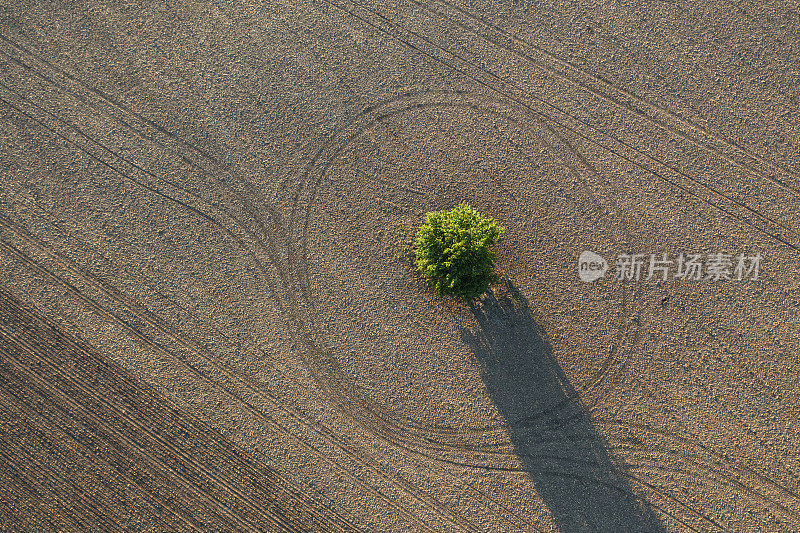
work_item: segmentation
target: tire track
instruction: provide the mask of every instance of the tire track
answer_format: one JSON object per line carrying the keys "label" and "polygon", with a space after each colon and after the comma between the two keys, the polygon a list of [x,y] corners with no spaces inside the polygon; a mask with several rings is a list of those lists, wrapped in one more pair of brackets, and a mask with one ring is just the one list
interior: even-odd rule
{"label": "tire track", "polygon": [[[753,227],[760,232],[764,233],[789,246],[796,249],[796,246],[792,243],[787,241],[781,237],[781,235],[775,233],[771,233],[768,231],[764,231],[763,229],[756,226],[751,222],[745,218],[737,215],[726,209],[714,203],[683,186],[680,184],[668,179],[664,176],[660,175],[649,169],[634,161],[629,158],[623,157],[627,161],[635,164],[641,168],[653,174],[655,174],[662,179],[683,190],[689,194],[698,198],[711,206],[721,210],[725,212],[734,218],[744,223]],[[428,57],[432,57],[430,54],[425,54],[425,53],[401,38],[398,37],[390,32],[384,31],[383,28],[378,27],[378,26],[367,21],[352,12],[337,5],[338,4],[330,3],[336,7],[339,7],[345,11],[366,23],[387,34],[400,40],[424,55],[427,55]],[[671,169],[681,174],[682,174],[679,170],[673,168]],[[683,173],[683,177],[691,179],[692,178],[684,174]],[[451,67],[462,73],[465,72],[453,67]],[[612,150],[611,151],[617,155],[621,155]],[[576,133],[580,132],[576,132],[570,128],[566,128],[571,130]],[[588,139],[586,136],[580,135],[582,137]],[[437,58],[433,57],[433,59],[438,60]],[[756,213],[760,216],[760,213]],[[470,76],[467,74],[468,78]],[[559,124],[562,126],[564,124]],[[664,163],[658,162],[662,164]]]}
{"label": "tire track", "polygon": [[[484,107],[504,105],[498,102],[484,100],[474,95],[432,92],[423,94],[410,94],[402,101],[392,101],[393,107],[379,105],[368,108],[354,120],[334,135],[329,143],[321,148],[304,171],[299,181],[305,184],[305,197],[298,196],[298,212],[302,207],[303,215],[291,217],[302,223],[300,236],[294,240],[301,242],[301,254],[291,263],[301,263],[302,269],[298,276],[298,285],[303,288],[303,297],[313,312],[315,307],[308,283],[307,238],[311,209],[321,182],[340,154],[364,132],[379,122],[411,110],[441,107],[459,107],[478,110]],[[424,426],[398,418],[367,399],[352,387],[341,388],[348,380],[343,376],[334,358],[323,349],[316,349],[314,354],[321,354],[323,365],[318,371],[321,375],[333,373],[333,377],[325,377],[322,386],[339,388],[327,394],[336,394],[346,401],[349,396],[357,404],[353,407],[341,406],[354,417],[365,408],[373,412],[380,424],[387,426],[381,433],[391,430],[405,432],[413,431],[420,434],[415,439],[422,446],[430,446],[431,442],[439,443],[437,437],[467,435],[472,443],[467,448],[472,451],[481,448],[473,443],[480,431],[465,433],[451,428]],[[591,389],[602,381],[612,362],[619,358],[613,350],[601,367],[601,373],[589,380]],[[317,330],[316,335],[322,338],[322,329],[317,320],[309,319]],[[505,427],[498,426],[489,428],[488,433],[505,433]],[[593,200],[601,211],[605,208],[590,194],[590,204]],[[580,172],[574,170],[574,176],[585,184]],[[575,152],[570,145],[566,144],[562,151]],[[623,224],[621,233],[627,236],[627,230]],[[552,148],[553,143],[543,141],[545,145]],[[620,335],[625,325],[621,320]],[[575,169],[575,164],[565,163],[571,168]],[[516,124],[523,121],[510,119]],[[556,133],[551,129],[546,129],[551,134]],[[372,431],[377,429],[371,423]]]}
{"label": "tire track", "polygon": [[[82,135],[88,139],[92,141],[91,137],[88,136],[81,131],[80,130],[81,135]],[[42,110],[44,111],[53,116],[55,117],[53,118],[59,118],[46,110]],[[124,161],[130,164],[133,164],[123,158],[122,157],[123,161]],[[110,152],[118,157],[120,157],[120,156],[112,151]],[[142,171],[144,170],[139,167],[135,167],[141,171],[146,172],[148,171]],[[19,96],[24,98],[24,96],[19,94],[20,93],[16,93],[18,97]],[[105,149],[111,151],[101,145],[99,145]],[[158,179],[157,177],[153,176],[150,174],[153,178]],[[242,224],[238,224],[243,227],[245,226]],[[47,128],[52,130],[50,131],[54,131],[49,127]],[[9,88],[6,86],[7,89],[11,89]],[[43,124],[46,128],[47,126]],[[97,144],[97,141],[93,141],[96,142]],[[7,38],[6,41],[8,41]],[[35,102],[34,105],[36,105]],[[35,117],[34,120],[36,120]],[[136,166],[135,163],[134,166]]]}
{"label": "tire track", "polygon": [[[474,501],[478,502],[482,505],[487,505],[484,500],[489,501],[503,510],[508,514],[517,518],[518,522],[514,522],[511,518],[504,516],[498,516],[503,519],[509,521],[515,529],[526,526],[533,528],[535,526],[523,518],[513,514],[501,504],[483,492],[470,486],[471,490],[475,493],[472,497]],[[187,309],[181,307],[178,303],[159,293],[159,296],[168,301],[173,305],[185,312],[195,320],[202,321]],[[119,267],[106,257],[99,254],[100,258],[105,262],[112,265],[116,271]],[[226,337],[226,335],[211,324],[210,326],[216,334]],[[43,220],[51,215],[37,206],[37,209],[44,215]],[[300,382],[292,376],[288,376],[296,385],[301,386]],[[64,230],[55,225],[58,232],[63,233]],[[262,350],[262,355],[267,356]],[[449,471],[447,475],[453,475]],[[261,350],[256,346],[256,350]],[[162,329],[165,327],[162,323]],[[81,242],[80,246],[84,246]],[[440,467],[440,465],[434,465]]]}
{"label": "tire track", "polygon": [[479,468],[478,466],[474,465],[467,465],[467,466],[475,468]]}
{"label": "tire track", "polygon": [[[800,492],[791,489],[761,473],[751,468],[738,465],[730,458],[695,440],[684,437],[676,433],[658,429],[645,424],[624,421],[619,419],[608,419],[600,418],[595,421],[611,426],[631,428],[651,434],[674,442],[676,449],[674,453],[678,455],[685,454],[690,457],[696,457],[699,462],[703,453],[709,456],[715,461],[723,464],[733,472],[739,475],[764,484],[793,499],[795,505],[791,508],[789,504],[774,501],[758,492],[753,493],[781,509],[800,523],[800,496]],[[686,451],[687,447],[701,450],[693,455]],[[740,483],[729,476],[730,483]]]}
{"label": "tire track", "polygon": [[[614,438],[609,444],[613,450],[622,451],[625,455],[636,454],[638,463],[628,459],[624,461],[626,466],[655,469],[670,473],[691,473],[693,480],[704,479],[712,486],[735,488],[738,493],[747,495],[754,501],[758,501],[800,525],[800,496],[797,492],[750,468],[736,464],[733,460],[700,443],[671,432],[660,430],[644,425],[613,419],[593,418],[595,422],[628,430],[634,429],[659,438],[662,445],[645,444],[640,438],[634,444],[630,440]],[[456,466],[478,470],[514,472],[525,475],[530,471],[526,466],[509,467],[498,464],[489,458],[482,462],[467,462],[456,460],[431,458]],[[549,460],[571,465],[580,465],[585,463],[574,459],[569,455],[536,454],[513,452],[506,453],[498,450],[494,455],[499,456],[508,455],[532,457]],[[530,440],[529,445],[555,447],[582,440],[573,438],[567,441],[558,435]],[[682,470],[662,464],[652,457],[653,452],[666,454],[693,470]],[[629,478],[639,484],[648,484],[645,480],[624,470],[617,470],[618,475]],[[769,496],[767,486],[791,499],[791,501],[782,501]],[[548,472],[536,472],[558,477],[559,470]],[[677,503],[685,505],[680,499],[669,497]],[[664,446],[663,441],[671,442],[674,447]],[[585,481],[591,482],[595,478],[581,477]],[[699,511],[693,510],[699,516],[709,518]],[[409,453],[421,453],[409,448]],[[590,437],[584,437],[584,441],[592,441]],[[547,429],[550,434],[554,429]]]}
{"label": "tire track", "polygon": [[[779,241],[783,242],[782,240],[779,235],[772,235],[770,236],[776,237]],[[763,233],[765,232],[759,228],[755,228]],[[790,246],[795,247],[790,243],[785,243],[784,241],[785,244],[789,244]],[[709,204],[715,207],[720,207],[713,204]],[[734,218],[739,218],[734,215],[730,213]],[[698,196],[697,194],[693,194],[694,196]],[[690,191],[686,190],[688,191],[686,192],[692,192]],[[706,203],[710,203],[708,202],[706,201]],[[741,218],[738,220],[742,220]],[[751,225],[752,227],[752,224],[748,224]]]}
{"label": "tire track", "polygon": [[[324,462],[328,462],[336,468],[341,468],[330,460],[320,449],[296,435],[260,408],[243,396],[245,394],[273,405],[329,444],[338,449],[371,471],[373,475],[384,479],[430,510],[458,527],[465,529],[464,525],[457,526],[464,520],[454,516],[431,498],[414,492],[411,486],[396,474],[389,474],[371,457],[364,452],[359,453],[323,425],[310,422],[292,408],[283,404],[267,390],[260,390],[249,382],[248,378],[231,373],[229,369],[215,361],[213,354],[207,353],[205,349],[175,336],[173,332],[164,329],[164,334],[183,348],[199,356],[201,360],[216,366],[216,370],[220,372],[233,383],[233,387],[224,385],[174,350],[148,336],[142,329],[146,324],[159,329],[158,323],[132,323],[130,319],[141,318],[149,320],[147,310],[139,310],[142,315],[134,315],[127,319],[107,309],[86,295],[70,282],[47,269],[15,247],[0,239],[0,246],[23,261],[31,268],[53,279],[71,293],[88,304],[90,308],[108,317],[145,345],[182,364],[194,375],[242,405],[251,413],[299,444]],[[343,473],[364,490],[373,494],[424,531],[429,529],[421,521],[375,487],[362,481],[352,471],[341,469]],[[94,282],[87,280],[103,293],[108,291],[100,280]],[[8,224],[8,220],[0,214],[0,222]]]}
{"label": "tire track", "polygon": [[[348,2],[369,15],[359,15],[356,11],[347,9],[333,0],[322,0],[327,4],[339,9],[378,31],[402,43],[416,52],[460,74],[482,87],[528,109],[535,114],[593,145],[595,145],[653,176],[681,190],[742,223],[796,251],[800,251],[800,235],[793,229],[726,195],[713,187],[687,174],[676,167],[661,161],[629,144],[582,121],[556,105],[528,92],[516,85],[433,42],[416,32],[404,28],[383,15],[355,1]],[[580,128],[587,128],[611,140],[615,149],[581,132]],[[566,118],[559,119],[526,103],[525,99],[535,100],[541,106],[552,109],[559,115]],[[639,161],[643,159],[668,171],[670,178]],[[461,68],[439,57],[437,52],[448,55],[465,66]],[[729,205],[723,207],[716,203],[720,198]],[[759,226],[752,218],[762,221],[764,227]],[[368,20],[373,15],[378,21]],[[435,51],[425,51],[425,47]],[[484,81],[484,76],[492,81]],[[621,152],[632,154],[627,156]]]}
{"label": "tire track", "polygon": [[[121,176],[152,192],[177,203],[182,207],[191,211],[226,232],[228,236],[235,240],[241,249],[246,250],[264,275],[265,280],[270,284],[270,292],[277,305],[281,306],[280,300],[275,289],[271,284],[269,275],[266,271],[265,267],[252,251],[229,229],[211,216],[191,205],[186,201],[180,200],[165,194],[157,188],[150,186],[123,172],[81,145],[63,135],[32,115],[0,97],[1,102],[39,124],[93,159],[99,162]],[[75,126],[39,106],[34,102],[0,82],[0,86],[11,92],[17,97],[26,101],[35,107],[43,111],[61,123],[74,130],[81,136],[92,142],[129,165],[138,171],[158,181],[158,177],[103,145]],[[168,184],[196,199],[203,201],[203,199],[179,184],[168,182]],[[245,225],[240,223],[234,218],[235,222],[251,236]],[[216,203],[210,206],[216,209],[221,208]],[[293,317],[292,312],[287,315]]]}
{"label": "tire track", "polygon": [[[280,233],[280,215],[255,187],[205,151],[170,132],[155,122],[136,112],[115,98],[85,82],[74,75],[0,32],[0,40],[40,64],[37,69],[0,47],[0,53],[14,64],[76,100],[85,106],[116,122],[143,140],[157,147],[164,152],[176,155],[183,163],[220,187],[229,190],[242,205],[246,215],[259,232],[252,232],[251,228],[220,206],[214,206],[223,210],[269,257],[281,280],[286,281],[285,267],[278,260],[278,246],[275,239]],[[259,211],[251,202],[250,197],[257,199],[259,204],[266,210],[266,214]],[[234,190],[230,181],[238,182],[245,190],[246,194]],[[198,160],[203,159],[210,163],[210,169]],[[157,139],[155,134],[161,134],[167,141]],[[146,128],[153,129],[156,133],[147,133]],[[134,127],[133,122],[138,122],[142,128]],[[84,89],[89,95],[81,94],[80,88]],[[91,101],[89,94],[100,101]],[[62,82],[56,81],[56,77],[64,78]],[[194,155],[186,154],[185,150],[191,151]]]}
{"label": "tire track", "polygon": [[[646,488],[662,498],[671,502],[686,510],[690,514],[722,531],[730,531],[706,514],[689,506],[686,502],[668,494],[651,483],[629,472],[617,469],[613,471],[618,475]],[[554,478],[563,478],[578,481],[588,485],[597,485],[619,491],[623,495],[643,502],[648,505],[653,506],[653,502],[649,500],[644,500],[639,496],[620,487],[591,476],[570,474],[560,470],[538,470],[534,473],[538,476],[546,476]],[[512,467],[495,464],[474,464],[450,460],[434,459],[450,466],[485,472],[499,472],[526,477],[531,476],[531,471],[526,467]],[[674,513],[659,507],[662,513],[675,521],[685,525],[694,531],[700,531],[688,525]],[[586,466],[586,462],[581,462],[558,456],[554,458],[565,464]],[[670,473],[683,472],[676,469],[663,469]],[[409,453],[420,453],[414,450],[408,449]]]}
{"label": "tire track", "polygon": [[[168,181],[165,183],[187,196],[184,200],[171,196],[160,189],[134,177],[113,165],[84,146],[48,125],[42,120],[27,112],[20,107],[0,97],[0,102],[10,109],[34,122],[91,159],[99,163],[124,179],[133,183],[160,197],[172,202],[223,231],[243,252],[247,254],[263,277],[263,282],[276,305],[281,306],[281,299],[266,264],[258,256],[257,252],[245,244],[244,239],[216,218],[192,204],[192,199],[196,200],[232,219],[237,227],[243,229],[244,233],[249,236],[249,230],[232,215],[228,213],[224,207],[217,203],[208,201],[180,184]],[[0,81],[0,87],[9,94],[42,111],[64,126],[74,131],[80,136],[99,146],[103,150],[130,167],[134,171],[157,181],[162,181],[153,173],[128,160],[85,133],[75,125],[39,106],[34,102]]]}
{"label": "tire track", "polygon": [[[462,463],[458,463],[454,461],[445,460],[446,463],[453,464],[469,468],[503,470],[510,470],[505,468],[493,468],[490,466],[476,464]],[[417,448],[409,448],[403,445],[407,452],[411,454],[415,454],[426,453]],[[713,520],[699,512],[695,511],[693,512],[713,524]],[[583,481],[591,482],[596,481],[590,478],[582,478]],[[432,460],[437,461],[442,459],[438,457],[429,456]],[[517,469],[517,473],[526,473],[525,469]],[[642,484],[644,482],[632,476],[628,476]],[[505,452],[499,451],[494,455],[501,455]],[[418,109],[418,106],[413,106],[412,109]],[[475,448],[470,448],[470,451],[474,452]],[[676,520],[680,521],[681,520],[673,516]],[[340,152],[342,150],[337,149],[336,152]],[[558,475],[558,473],[551,473],[554,475]],[[683,502],[678,501],[678,503],[683,504]],[[397,445],[402,445],[398,443],[394,443]],[[427,450],[430,451],[430,445]],[[511,455],[507,453],[504,455]]]}
{"label": "tire track", "polygon": [[[57,136],[59,134],[56,132],[51,128],[36,119],[30,115],[23,112],[22,113],[36,121],[52,132],[56,133]],[[120,171],[119,170],[112,167],[107,163],[101,160],[99,161],[104,164],[106,166],[108,166],[117,172],[131,179],[133,178],[131,178]],[[83,149],[78,145],[77,145],[79,149],[84,152],[91,156],[93,156],[94,155],[90,153],[84,149]],[[13,107],[19,111],[21,111],[20,109],[14,106],[11,107]],[[85,137],[91,139],[91,138],[87,136],[81,132]],[[96,157],[93,157],[93,159],[100,160]],[[18,94],[20,93],[15,93],[19,96],[21,97],[23,96]],[[63,140],[64,138],[65,137],[59,135]],[[147,190],[151,190],[146,186],[144,187],[149,189]],[[207,219],[209,218],[207,217],[203,217]],[[48,112],[48,113],[52,115],[53,114]],[[71,144],[75,144],[74,142]],[[137,184],[141,184],[137,182]],[[43,111],[47,112],[46,110]],[[230,232],[226,232],[229,233],[230,235]],[[56,118],[58,117],[53,117]],[[143,171],[146,172],[148,171]],[[132,180],[135,181],[137,180]],[[265,276],[266,278],[266,273]]]}
{"label": "tire track", "polygon": [[[788,182],[750,164],[735,159],[710,143],[679,129],[678,126],[702,134],[754,162],[778,171],[795,180],[800,177],[787,168],[749,151],[735,141],[717,134],[665,107],[638,95],[633,92],[583,68],[529,41],[510,34],[480,15],[462,8],[449,0],[406,0],[411,3],[506,51],[511,53],[553,76],[557,77],[609,103],[613,104],[686,141],[690,142],[751,173],[762,177],[796,195],[800,192],[800,185]],[[492,38],[432,7],[432,3],[451,9],[462,17],[471,20],[499,37]],[[655,115],[662,114],[667,116],[665,120],[622,100],[628,99],[650,109]],[[568,74],[569,70],[591,82],[576,79]],[[558,67],[545,64],[548,60],[554,62]],[[602,89],[594,88],[591,83],[599,85]],[[679,126],[669,124],[668,119]],[[534,53],[544,57],[533,57]]]}
{"label": "tire track", "polygon": [[[699,462],[695,462],[695,466],[711,471],[710,479],[722,479],[728,485],[749,493],[753,496],[766,502],[768,506],[782,512],[783,515],[795,516],[787,505],[777,500],[771,500],[759,492],[743,484],[737,482],[730,477]],[[340,143],[332,143],[337,147],[328,149],[333,153],[326,161],[334,160],[335,158],[343,149],[342,145],[347,144],[344,142]],[[702,517],[716,528],[723,530],[727,529],[706,515],[695,510],[693,512]],[[647,482],[637,477],[625,474],[640,485],[647,486]],[[460,463],[457,465],[472,468],[487,468],[483,465]],[[330,166],[328,163],[316,165],[322,169],[319,171],[322,176]],[[406,448],[409,453],[425,453],[418,449]],[[770,483],[776,483],[766,477],[763,481]],[[675,501],[683,506],[687,504],[676,499]],[[308,211],[311,204],[309,201],[305,210]],[[419,109],[415,106],[409,106],[409,109]],[[435,460],[440,460],[440,458],[434,457],[430,457]],[[371,126],[375,122],[371,122],[367,127]],[[374,111],[370,107],[369,112]],[[322,179],[318,178],[317,183]],[[651,485],[651,489],[656,490]],[[316,160],[321,158],[317,156]],[[667,498],[667,495],[661,495]]]}

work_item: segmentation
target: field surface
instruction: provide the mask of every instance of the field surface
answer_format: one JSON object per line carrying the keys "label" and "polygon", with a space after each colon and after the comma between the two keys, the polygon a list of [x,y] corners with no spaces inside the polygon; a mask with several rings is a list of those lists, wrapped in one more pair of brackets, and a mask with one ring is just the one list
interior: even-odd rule
{"label": "field surface", "polygon": [[[74,1],[21,0],[0,2],[0,531],[164,531],[777,532],[800,531],[800,125],[800,5],[790,2],[440,0]],[[450,207],[464,200],[508,229],[497,249],[500,283],[476,303],[436,298],[414,270],[409,241],[426,212]],[[615,279],[614,257],[635,254],[729,254],[761,257],[759,275],[736,279]],[[609,274],[589,284],[578,277],[578,256],[591,250],[610,262]]]}

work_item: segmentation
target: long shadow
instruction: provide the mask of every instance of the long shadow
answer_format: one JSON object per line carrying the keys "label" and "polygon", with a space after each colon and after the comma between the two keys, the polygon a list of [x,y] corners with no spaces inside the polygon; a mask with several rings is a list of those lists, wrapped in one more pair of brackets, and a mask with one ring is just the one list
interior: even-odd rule
{"label": "long shadow", "polygon": [[553,355],[551,347],[543,338],[529,311],[527,300],[507,281],[493,289],[483,301],[472,306],[478,325],[477,331],[462,330],[462,338],[471,348],[482,367],[483,378],[495,404],[509,425],[512,443],[534,483],[538,494],[547,506],[560,532],[565,533],[579,532],[654,533],[666,531],[647,504],[635,497],[619,466],[610,458],[603,440]]}

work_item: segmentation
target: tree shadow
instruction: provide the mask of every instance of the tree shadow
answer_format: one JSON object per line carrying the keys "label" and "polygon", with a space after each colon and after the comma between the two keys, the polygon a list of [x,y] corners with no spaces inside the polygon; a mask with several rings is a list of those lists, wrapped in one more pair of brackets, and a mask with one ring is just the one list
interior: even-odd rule
{"label": "tree shadow", "polygon": [[509,426],[511,439],[516,454],[520,457],[540,496],[548,507],[559,532],[620,532],[653,533],[666,531],[647,503],[635,496],[619,465],[609,456],[604,442],[558,363],[531,316],[527,301],[510,283],[505,282],[492,289],[482,301],[471,306],[478,323],[477,331],[463,330],[462,337],[472,350],[482,368],[482,376],[493,401]]}

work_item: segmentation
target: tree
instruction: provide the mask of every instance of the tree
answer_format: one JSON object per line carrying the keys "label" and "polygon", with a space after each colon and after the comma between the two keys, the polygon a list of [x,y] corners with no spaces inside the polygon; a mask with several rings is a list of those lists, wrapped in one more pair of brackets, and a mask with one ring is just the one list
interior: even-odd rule
{"label": "tree", "polygon": [[463,202],[449,211],[428,212],[425,216],[425,222],[418,230],[414,244],[417,267],[431,286],[434,286],[440,298],[450,293],[467,301],[486,292],[490,283],[497,282],[497,277],[493,271],[495,262],[495,255],[491,248],[506,230],[490,217],[484,217],[467,203]]}

